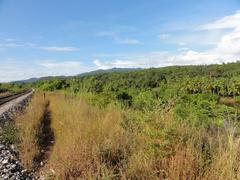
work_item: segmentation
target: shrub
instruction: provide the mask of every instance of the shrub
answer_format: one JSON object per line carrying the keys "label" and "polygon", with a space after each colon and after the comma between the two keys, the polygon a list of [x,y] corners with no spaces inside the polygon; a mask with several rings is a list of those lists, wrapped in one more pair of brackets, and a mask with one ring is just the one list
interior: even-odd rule
{"label": "shrub", "polygon": [[19,132],[19,130],[17,129],[13,123],[14,122],[12,122],[8,123],[5,127],[4,125],[3,131],[0,134],[0,140],[8,144],[16,144],[20,143]]}
{"label": "shrub", "polygon": [[133,99],[131,95],[130,95],[126,92],[122,92],[117,94],[117,99],[125,105],[129,107],[130,106],[132,105],[132,99]]}
{"label": "shrub", "polygon": [[143,110],[144,109],[154,109],[155,104],[156,100],[154,97],[153,93],[150,91],[144,91],[146,92],[141,92],[136,96],[133,98],[133,106],[134,108]]}

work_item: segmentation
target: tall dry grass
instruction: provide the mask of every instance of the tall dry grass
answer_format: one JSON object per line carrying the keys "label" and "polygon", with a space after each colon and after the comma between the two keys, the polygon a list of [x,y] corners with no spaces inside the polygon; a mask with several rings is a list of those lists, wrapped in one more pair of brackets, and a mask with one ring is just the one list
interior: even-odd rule
{"label": "tall dry grass", "polygon": [[50,107],[52,114],[51,113],[52,121],[52,126],[55,136],[55,144],[49,160],[49,166],[57,172],[57,178],[64,179],[74,179],[78,177],[87,178],[98,178],[120,176],[125,167],[124,166],[126,163],[128,154],[131,150],[131,137],[124,131],[120,125],[121,121],[121,115],[119,110],[113,107],[109,107],[106,111],[92,106],[82,99],[76,99],[64,96],[63,94],[52,94],[49,98],[51,102]]}
{"label": "tall dry grass", "polygon": [[185,138],[184,143],[180,143],[175,146],[175,152],[172,156],[161,159],[160,164],[166,175],[167,179],[189,179],[224,180],[236,180],[240,179],[240,140],[238,129],[234,124],[223,129],[218,129],[211,132],[208,130],[199,128],[191,127],[186,127],[186,129],[181,129],[181,137]]}
{"label": "tall dry grass", "polygon": [[9,92],[0,92],[0,97],[5,96],[11,95],[11,93]]}
{"label": "tall dry grass", "polygon": [[237,126],[233,125],[232,125],[225,127],[224,131],[220,133],[219,133],[214,141],[217,142],[217,147],[213,147],[214,149],[213,153],[212,154],[212,162],[207,170],[207,171],[204,177],[205,179],[209,179],[232,180],[236,180],[240,179],[240,139],[238,130]]}
{"label": "tall dry grass", "polygon": [[34,159],[37,154],[39,154],[38,140],[37,136],[38,136],[40,124],[48,101],[44,98],[42,94],[37,93],[33,98],[30,103],[26,110],[23,114],[19,116],[15,119],[15,123],[20,132],[20,139],[21,143],[19,145],[20,153],[20,157],[22,161],[23,165],[29,169],[32,169],[34,165]]}
{"label": "tall dry grass", "polygon": [[[227,179],[240,179],[240,171],[239,150],[240,142],[238,129],[238,125],[229,125],[225,128],[213,129],[207,129],[199,127],[191,127],[187,125],[181,124],[172,116],[171,112],[165,113],[160,111],[149,115],[149,120],[140,125],[143,130],[139,131],[139,126],[133,127],[129,130],[124,126],[124,115],[128,114],[130,110],[124,111],[114,105],[110,105],[107,109],[103,109],[90,105],[84,98],[71,96],[63,93],[50,93],[46,95],[50,102],[49,111],[50,109],[51,127],[54,133],[55,142],[50,154],[47,164],[43,170],[45,175],[54,179],[170,179],[174,180],[195,179],[218,179],[222,180]],[[38,130],[39,122],[46,104],[41,95],[36,95],[27,111],[25,115],[17,119],[17,124],[21,129],[22,133],[21,156],[25,165],[29,166],[38,151],[36,144],[36,135]]]}

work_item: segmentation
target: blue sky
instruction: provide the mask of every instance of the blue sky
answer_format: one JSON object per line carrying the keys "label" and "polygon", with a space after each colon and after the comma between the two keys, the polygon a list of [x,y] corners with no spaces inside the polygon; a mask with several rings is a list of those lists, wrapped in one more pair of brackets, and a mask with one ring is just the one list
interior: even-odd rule
{"label": "blue sky", "polygon": [[128,68],[138,68],[159,67],[172,65],[199,64],[206,64],[236,61],[240,56],[240,0],[234,0],[164,0],[94,0],[43,0],[39,1],[27,0],[0,0],[0,82],[52,75],[72,75],[98,69],[106,69],[115,67]]}

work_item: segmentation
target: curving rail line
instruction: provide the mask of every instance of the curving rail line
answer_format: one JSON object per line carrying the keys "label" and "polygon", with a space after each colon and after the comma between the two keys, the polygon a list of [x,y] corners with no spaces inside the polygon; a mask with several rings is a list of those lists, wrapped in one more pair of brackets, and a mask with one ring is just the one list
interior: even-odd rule
{"label": "curving rail line", "polygon": [[0,106],[4,104],[17,98],[26,94],[30,93],[32,90],[30,89],[28,90],[26,90],[19,92],[9,95],[0,97]]}

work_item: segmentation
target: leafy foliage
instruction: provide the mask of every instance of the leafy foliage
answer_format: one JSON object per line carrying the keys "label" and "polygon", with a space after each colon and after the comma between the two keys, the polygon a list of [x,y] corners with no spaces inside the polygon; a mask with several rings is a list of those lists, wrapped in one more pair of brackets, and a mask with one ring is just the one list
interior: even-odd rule
{"label": "leafy foliage", "polygon": [[141,70],[122,72],[100,73],[90,75],[65,78],[62,77],[43,80],[31,83],[9,83],[0,85],[0,90],[25,88],[32,87],[40,90],[47,91],[64,90],[76,94],[82,94],[93,104],[105,107],[110,103],[119,104],[126,108],[134,109],[138,111],[149,112],[159,109],[166,111],[173,111],[176,119],[197,125],[209,126],[213,124],[223,124],[228,115],[231,119],[236,110],[236,106],[231,108],[228,103],[221,103],[221,98],[225,97],[234,100],[235,104],[239,103],[240,91],[240,62],[219,65],[199,66],[176,66],[160,68],[153,68]]}

